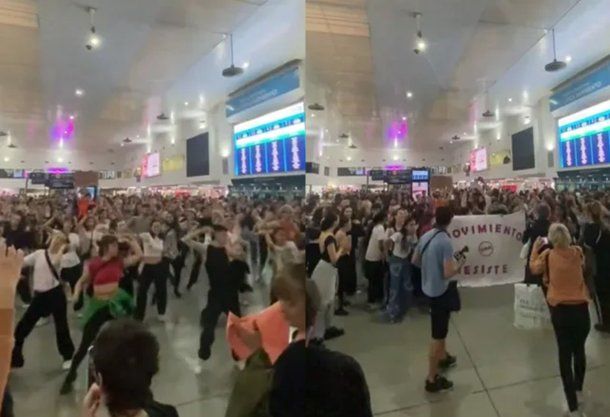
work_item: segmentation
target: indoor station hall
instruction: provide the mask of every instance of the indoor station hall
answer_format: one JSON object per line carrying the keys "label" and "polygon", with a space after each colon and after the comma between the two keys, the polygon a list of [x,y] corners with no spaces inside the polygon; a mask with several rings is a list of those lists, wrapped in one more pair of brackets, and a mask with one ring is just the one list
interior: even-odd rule
{"label": "indoor station hall", "polygon": [[610,263],[610,26],[610,0],[552,0],[530,1],[490,0],[306,0],[307,135],[306,209],[312,219],[308,229],[307,270],[322,296],[312,337],[353,365],[365,382],[332,385],[337,396],[345,389],[353,402],[370,399],[370,415],[389,417],[604,417],[610,415]]}
{"label": "indoor station hall", "polygon": [[[300,0],[48,0],[0,0],[0,417],[178,417],[223,417],[261,393],[241,382],[249,374],[247,360],[256,352],[267,365],[266,374],[295,336],[289,329],[305,315],[304,310],[284,315],[281,305],[304,280],[303,256],[298,237],[305,168],[305,3]],[[258,334],[260,347],[251,344]],[[24,260],[11,247],[24,252]]]}

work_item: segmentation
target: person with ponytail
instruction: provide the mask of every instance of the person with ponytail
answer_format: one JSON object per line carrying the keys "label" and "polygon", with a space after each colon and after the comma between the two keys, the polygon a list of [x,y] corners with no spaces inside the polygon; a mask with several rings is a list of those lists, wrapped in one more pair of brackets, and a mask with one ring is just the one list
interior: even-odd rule
{"label": "person with ponytail", "polygon": [[138,286],[136,311],[134,317],[141,321],[144,319],[148,297],[148,292],[150,287],[154,282],[155,288],[155,296],[158,312],[158,319],[162,322],[166,322],[167,294],[168,264],[163,259],[164,241],[161,235],[162,229],[162,225],[160,221],[154,220],[151,224],[149,232],[140,234],[143,246],[143,253]]}

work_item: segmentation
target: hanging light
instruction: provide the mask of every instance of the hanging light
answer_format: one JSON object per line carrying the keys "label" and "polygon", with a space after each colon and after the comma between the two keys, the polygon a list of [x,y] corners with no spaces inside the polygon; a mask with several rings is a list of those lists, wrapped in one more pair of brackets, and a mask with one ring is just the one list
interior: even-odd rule
{"label": "hanging light", "polygon": [[94,20],[94,16],[96,9],[90,6],[87,10],[89,14],[90,18],[90,32],[87,41],[86,45],[86,49],[90,51],[96,49],[100,46],[102,42],[99,36],[96,31]]}
{"label": "hanging light", "polygon": [[550,72],[554,72],[559,71],[567,67],[567,63],[562,61],[557,60],[556,45],[555,33],[555,29],[553,27],[552,32],[553,57],[553,61],[545,65],[545,71]]}
{"label": "hanging light", "polygon": [[414,48],[414,53],[419,54],[425,52],[427,48],[427,43],[423,36],[421,28],[421,19],[422,13],[416,12],[412,14],[416,21],[417,29]]}

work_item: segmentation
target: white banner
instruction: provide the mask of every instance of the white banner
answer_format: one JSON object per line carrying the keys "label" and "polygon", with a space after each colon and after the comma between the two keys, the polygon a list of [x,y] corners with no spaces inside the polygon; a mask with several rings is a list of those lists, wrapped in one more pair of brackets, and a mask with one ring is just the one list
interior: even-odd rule
{"label": "white banner", "polygon": [[459,274],[454,277],[462,286],[475,287],[488,286],[520,282],[524,279],[524,261],[519,257],[522,246],[522,238],[525,227],[525,215],[521,212],[503,216],[496,215],[455,216],[447,231],[451,237],[454,250],[461,250],[465,245],[470,249],[466,255],[467,260]]}

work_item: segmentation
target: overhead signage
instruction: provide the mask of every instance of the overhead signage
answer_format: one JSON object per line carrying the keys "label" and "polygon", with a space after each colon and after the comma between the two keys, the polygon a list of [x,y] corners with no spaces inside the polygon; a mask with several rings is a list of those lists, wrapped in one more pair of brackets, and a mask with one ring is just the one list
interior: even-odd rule
{"label": "overhead signage", "polygon": [[337,176],[365,176],[366,174],[366,168],[364,167],[338,167],[337,170]]}
{"label": "overhead signage", "polygon": [[251,86],[246,88],[229,99],[226,103],[226,116],[229,117],[236,114],[267,101],[288,93],[300,87],[300,80],[299,67],[296,65],[285,69]]}
{"label": "overhead signage", "polygon": [[304,103],[300,102],[234,126],[235,166],[235,174],[239,176],[244,175],[275,174],[275,173],[301,171],[305,170],[305,116]]}
{"label": "overhead signage", "polygon": [[554,111],[599,90],[610,86],[610,58],[604,61],[596,68],[584,74],[556,91],[550,98],[550,110]]}
{"label": "overhead signage", "polygon": [[606,164],[610,163],[610,100],[609,100],[570,115],[558,120],[559,156],[560,168],[569,168]]}
{"label": "overhead signage", "polygon": [[48,188],[53,189],[71,189],[75,188],[75,182],[73,173],[63,173],[59,174],[48,174],[48,178],[45,184]]}
{"label": "overhead signage", "polygon": [[411,182],[412,178],[412,171],[409,169],[405,170],[400,170],[386,171],[385,181],[389,184],[406,184]]}
{"label": "overhead signage", "polygon": [[371,180],[376,181],[384,181],[386,172],[385,170],[371,170],[369,171],[371,178]]}

